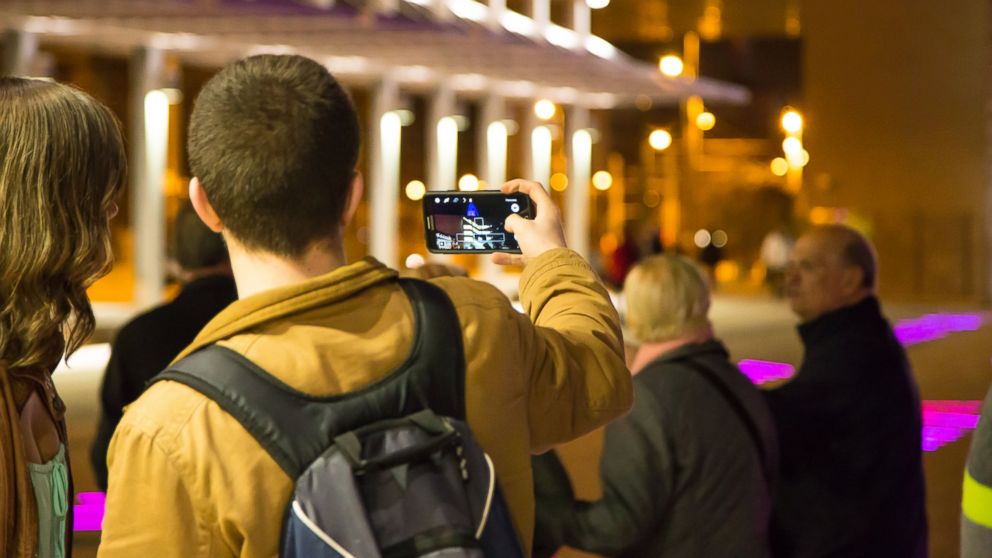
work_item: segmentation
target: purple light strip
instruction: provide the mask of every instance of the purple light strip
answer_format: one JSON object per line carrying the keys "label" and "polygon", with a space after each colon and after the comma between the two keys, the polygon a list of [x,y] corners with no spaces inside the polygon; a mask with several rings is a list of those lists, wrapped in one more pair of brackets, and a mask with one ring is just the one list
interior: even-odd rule
{"label": "purple light strip", "polygon": [[941,447],[958,440],[976,427],[978,423],[981,409],[982,401],[961,401],[927,400],[922,402],[923,427],[922,432],[922,450],[931,452],[936,451]]}
{"label": "purple light strip", "polygon": [[982,316],[977,313],[952,314],[948,313],[938,313],[934,314],[928,314],[918,318],[898,321],[894,327],[896,337],[903,345],[907,346],[943,338],[951,333],[978,330],[983,322]]}
{"label": "purple light strip", "polygon": [[105,508],[105,493],[101,492],[82,492],[76,494],[76,499],[79,503],[74,506],[74,514],[73,531],[101,531]]}
{"label": "purple light strip", "polygon": [[790,378],[795,374],[795,368],[791,365],[784,363],[769,361],[747,359],[739,361],[738,365],[739,369],[754,383],[758,385],[771,381]]}

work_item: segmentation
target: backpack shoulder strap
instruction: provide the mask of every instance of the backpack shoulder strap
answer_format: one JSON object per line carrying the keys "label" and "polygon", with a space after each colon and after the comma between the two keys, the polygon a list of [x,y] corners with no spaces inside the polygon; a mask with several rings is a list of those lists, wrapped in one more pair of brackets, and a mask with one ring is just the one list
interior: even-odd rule
{"label": "backpack shoulder strap", "polygon": [[175,363],[153,379],[151,383],[169,380],[187,385],[213,400],[249,432],[291,478],[295,478],[330,445],[339,433],[363,424],[370,411],[361,398],[377,387],[403,381],[404,371],[415,375],[408,384],[415,392],[404,398],[414,411],[429,405],[440,414],[464,418],[464,358],[461,340],[461,329],[451,301],[440,288],[422,281],[401,280],[400,284],[411,301],[414,317],[414,340],[409,359],[398,369],[379,382],[355,392],[329,397],[316,397],[300,392],[285,384],[239,353],[219,345],[209,345]]}
{"label": "backpack shoulder strap", "polygon": [[771,471],[769,465],[769,457],[759,430],[754,420],[743,404],[730,388],[714,371],[691,359],[687,358],[678,361],[697,372],[711,384],[721,395],[726,401],[745,427],[758,454],[763,475],[767,483],[771,486]]}

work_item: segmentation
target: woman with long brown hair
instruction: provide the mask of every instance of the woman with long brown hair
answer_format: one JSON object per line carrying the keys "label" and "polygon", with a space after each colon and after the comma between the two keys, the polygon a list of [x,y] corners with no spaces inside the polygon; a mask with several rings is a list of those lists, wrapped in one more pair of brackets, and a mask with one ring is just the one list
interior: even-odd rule
{"label": "woman with long brown hair", "polygon": [[109,222],[117,210],[115,202],[124,182],[126,158],[119,126],[112,112],[89,96],[69,86],[33,79],[0,78],[0,273],[0,556],[16,558],[60,558],[71,554],[72,491],[68,466],[65,408],[52,383],[51,374],[62,357],[78,348],[94,329],[95,321],[85,288],[109,270],[111,263]]}

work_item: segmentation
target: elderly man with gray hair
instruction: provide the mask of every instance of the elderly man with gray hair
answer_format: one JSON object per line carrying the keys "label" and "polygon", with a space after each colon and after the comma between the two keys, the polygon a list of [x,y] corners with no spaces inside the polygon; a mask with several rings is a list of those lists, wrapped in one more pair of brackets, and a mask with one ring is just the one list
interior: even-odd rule
{"label": "elderly man with gray hair", "polygon": [[627,326],[641,344],[633,363],[635,403],[631,413],[607,426],[601,466],[603,498],[595,502],[575,501],[561,467],[552,455],[537,458],[538,538],[543,550],[563,545],[608,556],[657,557],[733,556],[737,558],[770,557],[767,534],[771,502],[771,486],[777,473],[777,444],[772,419],[760,393],[730,361],[726,349],[714,336],[708,316],[710,293],[703,274],[694,263],[681,256],[661,255],[645,259],[630,272],[625,282]]}
{"label": "elderly man with gray hair", "polygon": [[786,294],[793,312],[800,318],[799,333],[806,351],[797,376],[786,384],[765,394],[777,423],[782,453],[780,484],[776,498],[773,543],[776,556],[803,558],[886,556],[906,558],[924,558],[927,554],[927,528],[920,432],[921,420],[917,389],[906,355],[883,314],[875,294],[878,273],[874,248],[862,234],[847,226],[832,225],[813,228],[797,241],[786,272]]}

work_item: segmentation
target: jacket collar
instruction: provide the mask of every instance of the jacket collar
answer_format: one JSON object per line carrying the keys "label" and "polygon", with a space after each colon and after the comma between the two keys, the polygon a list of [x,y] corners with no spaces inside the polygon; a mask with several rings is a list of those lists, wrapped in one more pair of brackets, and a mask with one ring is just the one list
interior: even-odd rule
{"label": "jacket collar", "polygon": [[729,358],[729,354],[722,342],[714,338],[701,343],[692,343],[684,345],[663,354],[654,360],[649,366],[656,364],[668,363],[681,360],[694,360],[701,357],[711,355],[719,356],[723,358]]}
{"label": "jacket collar", "polygon": [[868,296],[859,302],[852,305],[835,310],[808,322],[803,323],[798,326],[798,330],[803,342],[807,345],[845,330],[855,324],[869,323],[883,319],[879,302],[875,296]]}
{"label": "jacket collar", "polygon": [[366,257],[360,261],[340,267],[326,274],[303,282],[258,293],[246,298],[235,301],[208,323],[191,344],[178,356],[177,360],[204,346],[230,337],[255,327],[263,323],[283,318],[287,316],[348,298],[365,289],[398,278],[398,273],[371,257]]}

